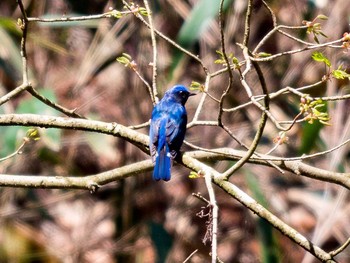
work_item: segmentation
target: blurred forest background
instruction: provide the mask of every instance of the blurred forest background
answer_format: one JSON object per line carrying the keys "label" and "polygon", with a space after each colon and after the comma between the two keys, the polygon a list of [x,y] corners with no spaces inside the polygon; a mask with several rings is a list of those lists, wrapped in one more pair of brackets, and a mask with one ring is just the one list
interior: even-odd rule
{"label": "blurred forest background", "polygon": [[[206,204],[191,194],[200,192],[205,197],[207,192],[203,179],[189,179],[189,170],[176,165],[172,171],[172,180],[168,183],[152,181],[150,172],[108,184],[94,194],[81,190],[0,188],[0,262],[183,262],[193,251],[197,250],[188,262],[209,262],[210,242],[202,243],[206,230],[206,219],[197,215]],[[131,14],[118,19],[112,18],[79,22],[29,23],[27,50],[30,82],[44,96],[91,119],[120,123],[126,126],[142,124],[149,120],[153,106],[146,87],[133,71],[116,62],[116,58],[124,52],[129,53],[137,64],[138,70],[147,81],[152,82],[152,48],[149,29]],[[286,222],[326,250],[335,249],[350,236],[349,218],[350,210],[349,194],[342,187],[289,174],[280,175],[275,169],[249,164],[232,177],[233,182],[249,193]],[[149,158],[146,154],[127,142],[107,135],[70,130],[40,129],[40,140],[26,145],[22,154],[0,163],[0,174],[66,175],[89,175]],[[219,221],[218,254],[223,262],[313,262],[314,258],[305,256],[306,252],[220,190],[216,189],[217,199],[220,208]],[[220,34],[217,18],[219,1],[204,0],[200,1],[150,0],[155,28],[199,56],[211,71],[219,70],[223,66],[213,63],[219,57],[215,51],[220,49]],[[350,137],[349,102],[343,101],[327,105],[332,125],[299,125],[288,132],[289,144],[278,147],[276,154],[289,157],[329,149]],[[320,13],[329,17],[323,24],[323,32],[331,39],[339,39],[345,31],[349,33],[350,9],[349,0],[288,0],[268,2],[281,25],[302,25],[302,20],[311,20]],[[21,14],[16,2],[11,0],[1,0],[0,5],[0,95],[6,94],[22,83],[22,63],[20,53],[21,32],[16,23]],[[270,93],[288,86],[299,87],[320,81],[325,73],[323,65],[312,60],[310,52],[284,57],[262,65]],[[158,90],[161,95],[176,82],[189,86],[191,81],[204,82],[204,75],[198,62],[184,55],[164,40],[158,38]],[[52,18],[107,13],[110,7],[122,10],[122,1],[81,0],[33,1],[28,0],[23,2],[29,16]],[[235,44],[243,40],[246,0],[225,1],[225,34],[228,52],[240,54],[240,47]],[[247,143],[254,134],[261,113],[254,106],[224,116],[225,122],[239,139]],[[225,133],[216,127],[198,127],[188,129],[186,140],[201,147],[240,147]],[[0,113],[30,113],[61,116],[61,114],[26,93],[22,94],[0,107]],[[272,28],[271,16],[258,0],[253,5],[250,45],[255,46]],[[335,171],[349,171],[349,145],[339,150],[312,160],[312,165]],[[23,127],[0,127],[0,157],[7,156],[16,150],[27,130]],[[278,97],[271,107],[277,119],[284,120],[298,113],[299,101],[297,97]],[[314,96],[344,94],[349,92],[349,81],[345,80],[327,82],[311,91]],[[274,53],[295,48],[299,44],[277,34],[264,45],[263,52]],[[249,100],[236,75],[236,83],[230,93],[226,107],[234,107]],[[341,65],[350,72],[349,51],[324,49],[334,65]],[[260,147],[269,151],[278,132],[270,123],[266,128]],[[213,96],[219,97],[227,84],[227,75],[220,75],[211,81]],[[209,99],[201,116],[203,120],[215,118],[218,105]],[[189,99],[187,110],[191,121],[200,98],[196,96]],[[350,262],[350,250],[348,247],[338,258],[339,262]],[[231,162],[211,163],[219,171],[225,170]],[[297,36],[311,42],[313,37],[300,29]],[[252,77],[253,92],[260,93],[259,83]],[[184,145],[182,150],[190,150],[190,146]],[[143,1],[134,1],[142,7]],[[148,127],[141,129],[147,135]]]}

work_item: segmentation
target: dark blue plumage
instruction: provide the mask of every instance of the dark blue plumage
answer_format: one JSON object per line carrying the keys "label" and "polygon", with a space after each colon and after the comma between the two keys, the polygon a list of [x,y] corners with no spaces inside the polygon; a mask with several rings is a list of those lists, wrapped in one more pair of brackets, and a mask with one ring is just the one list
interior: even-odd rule
{"label": "dark blue plumage", "polygon": [[157,181],[161,179],[167,181],[171,179],[171,163],[179,151],[185,137],[187,120],[187,113],[184,106],[189,96],[196,95],[191,93],[183,85],[177,85],[167,91],[162,99],[154,108],[152,113],[150,129],[150,150],[153,162],[155,163],[153,178]]}

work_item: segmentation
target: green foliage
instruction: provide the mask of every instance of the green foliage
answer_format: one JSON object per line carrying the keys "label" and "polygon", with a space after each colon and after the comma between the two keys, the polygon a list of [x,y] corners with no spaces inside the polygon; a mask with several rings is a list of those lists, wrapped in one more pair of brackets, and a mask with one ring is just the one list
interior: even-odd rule
{"label": "green foliage", "polygon": [[300,112],[304,114],[304,118],[309,124],[313,124],[315,120],[317,120],[321,123],[325,125],[329,125],[331,124],[327,121],[331,120],[326,111],[327,110],[325,102],[320,99],[316,100],[314,100],[310,99],[306,94],[306,96],[301,98],[300,107]]}
{"label": "green foliage", "polygon": [[254,55],[256,56],[254,57],[259,58],[264,58],[269,57],[273,54],[264,52],[260,52]]}
{"label": "green foliage", "polygon": [[322,32],[321,23],[315,21],[319,20],[317,19],[323,20],[327,20],[328,18],[327,16],[320,14],[322,15],[318,15],[314,20],[310,21],[305,20],[301,23],[307,26],[307,34],[313,34],[314,39],[316,43],[320,43],[319,42],[318,36],[320,35],[326,38],[329,38]]}
{"label": "green foliage", "polygon": [[[130,3],[129,4],[132,13],[137,13],[143,16],[149,16],[149,15],[146,8],[140,6],[132,2]],[[106,13],[117,19],[119,19],[128,14],[130,14],[129,7],[128,9],[125,5],[124,8],[125,9],[128,11],[121,11],[111,8],[110,7],[110,12]]]}
{"label": "green foliage", "polygon": [[332,69],[332,65],[330,61],[323,53],[317,51],[312,53],[312,57],[315,61],[319,62],[323,62],[331,71],[329,75],[332,76],[337,79],[344,79],[346,78],[350,79],[350,74],[343,70],[342,65],[339,65],[337,69],[333,70]]}
{"label": "green foliage", "polygon": [[142,7],[139,7],[138,9],[138,13],[144,16],[149,16],[149,15],[146,9]]}
{"label": "green foliage", "polygon": [[118,19],[122,18],[123,15],[122,12],[119,11],[115,9],[112,10],[108,13],[115,18]]}
{"label": "green foliage", "polygon": [[190,90],[202,92],[204,92],[204,85],[198,82],[194,81],[192,81],[190,85]]}
{"label": "green foliage", "polygon": [[124,66],[128,66],[129,63],[131,63],[132,58],[129,54],[125,53],[122,53],[122,56],[118,57],[117,58],[116,60],[121,64],[126,65]]}
{"label": "green foliage", "polygon": [[126,67],[127,67],[131,69],[136,70],[137,65],[136,63],[129,54],[125,53],[122,53],[122,56],[116,58],[117,62],[118,62]]}
{"label": "green foliage", "polygon": [[[147,11],[144,7],[140,7],[140,6],[132,2],[129,3],[130,8],[133,13],[137,13],[144,16],[148,16],[149,15]],[[127,9],[126,7],[123,8]]]}
{"label": "green foliage", "polygon": [[[217,59],[213,62],[216,64],[222,64],[223,66],[227,66],[224,55],[222,51],[216,50],[216,52],[219,56],[219,59]],[[227,53],[227,57],[229,61],[230,64],[230,60],[232,61],[233,65],[237,66],[236,67],[236,69],[239,65],[239,60],[235,57],[234,57],[233,53],[229,53],[228,55]]]}
{"label": "green foliage", "polygon": [[[318,100],[311,100],[306,94],[305,97],[301,98],[300,109],[304,115],[304,119],[308,122],[304,124],[302,131],[302,139],[301,144],[299,150],[299,154],[309,153],[312,149],[319,138],[319,134],[324,125],[330,125],[329,121],[330,119],[327,112],[327,104],[320,99]],[[316,123],[315,120],[319,120]]]}
{"label": "green foliage", "polygon": [[26,136],[27,138],[35,141],[40,140],[40,136],[39,131],[37,128],[31,128],[27,130]]}
{"label": "green foliage", "polygon": [[346,72],[346,71],[342,69],[342,65],[339,65],[338,69],[332,71],[332,74],[334,78],[339,79],[343,79],[348,78],[350,81],[350,74]]}
{"label": "green foliage", "polygon": [[188,177],[191,179],[194,179],[201,178],[201,175],[194,171],[191,171]]}
{"label": "green foliage", "polygon": [[331,63],[329,59],[323,55],[324,54],[318,51],[316,51],[312,53],[312,59],[313,59],[318,62],[322,62],[325,63],[326,66],[331,67]]}

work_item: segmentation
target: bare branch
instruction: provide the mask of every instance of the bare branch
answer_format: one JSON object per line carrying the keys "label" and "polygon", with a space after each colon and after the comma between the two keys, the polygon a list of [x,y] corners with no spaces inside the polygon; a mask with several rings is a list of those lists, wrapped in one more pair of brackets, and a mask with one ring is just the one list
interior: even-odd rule
{"label": "bare branch", "polygon": [[157,98],[158,93],[157,88],[157,45],[156,41],[154,28],[153,21],[153,17],[152,12],[149,6],[149,4],[147,0],[144,0],[144,3],[148,14],[148,18],[151,36],[152,45],[153,51],[153,58],[152,67],[153,71],[152,84],[152,101],[155,103],[159,102],[158,101],[158,96]]}
{"label": "bare branch", "polygon": [[94,192],[102,186],[114,181],[122,179],[148,171],[152,169],[153,165],[151,160],[146,160],[128,165],[108,171],[93,175],[87,176],[70,176],[66,177],[58,176],[50,176],[28,175],[20,175],[0,174],[0,186],[5,187],[40,188],[69,189],[85,189]]}
{"label": "bare branch", "polygon": [[60,117],[30,114],[7,114],[5,115],[0,115],[0,126],[12,126],[16,125],[25,126],[30,126],[50,128],[72,129],[107,134],[122,138],[130,142],[138,147],[143,151],[148,153],[148,136],[135,131],[120,124],[116,123],[106,123],[106,122],[90,120],[74,118]]}

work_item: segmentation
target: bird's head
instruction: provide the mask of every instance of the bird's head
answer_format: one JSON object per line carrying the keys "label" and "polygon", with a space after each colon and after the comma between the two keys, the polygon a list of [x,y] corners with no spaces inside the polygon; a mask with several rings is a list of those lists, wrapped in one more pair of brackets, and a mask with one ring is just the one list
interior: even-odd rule
{"label": "bird's head", "polygon": [[183,105],[185,105],[189,97],[190,96],[197,95],[194,93],[192,93],[188,91],[188,90],[185,86],[179,85],[175,85],[174,87],[167,91],[165,95],[175,100]]}

